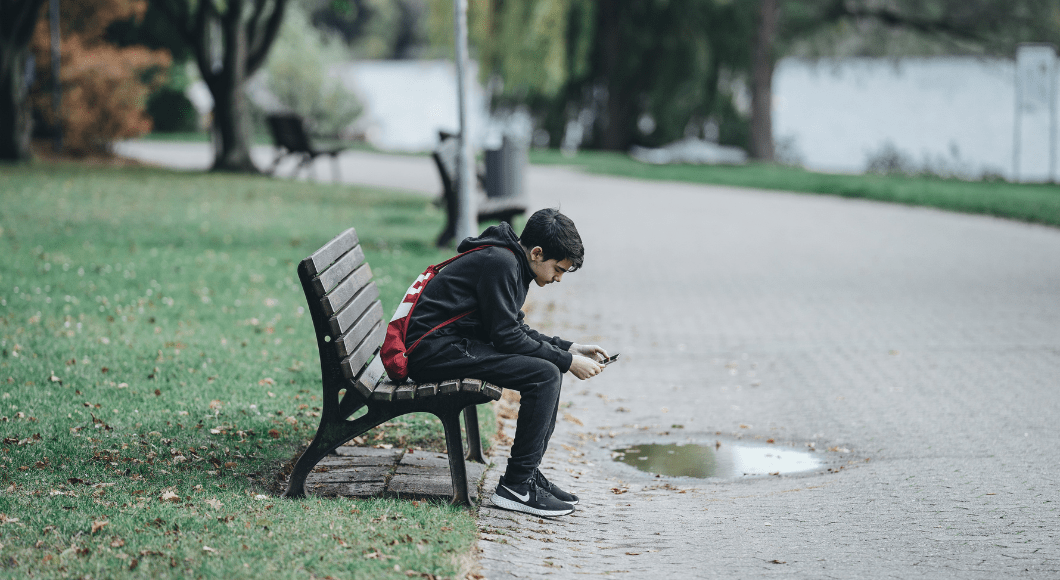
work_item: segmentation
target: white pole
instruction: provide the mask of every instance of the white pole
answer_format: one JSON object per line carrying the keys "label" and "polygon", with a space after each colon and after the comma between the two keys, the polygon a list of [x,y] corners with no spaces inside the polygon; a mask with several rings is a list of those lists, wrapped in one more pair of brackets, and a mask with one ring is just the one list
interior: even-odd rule
{"label": "white pole", "polygon": [[458,242],[468,237],[477,235],[477,214],[473,195],[475,178],[472,168],[474,161],[469,134],[467,111],[467,72],[468,50],[467,15],[467,0],[454,0],[455,57],[457,80],[460,144],[458,156],[458,215],[456,221],[456,237]]}

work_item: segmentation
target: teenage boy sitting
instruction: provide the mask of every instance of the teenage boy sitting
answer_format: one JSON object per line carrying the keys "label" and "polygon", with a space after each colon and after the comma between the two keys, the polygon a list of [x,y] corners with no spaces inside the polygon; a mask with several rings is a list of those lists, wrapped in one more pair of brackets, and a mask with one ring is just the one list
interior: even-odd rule
{"label": "teenage boy sitting", "polygon": [[[542,209],[530,216],[520,238],[506,222],[486,229],[480,237],[464,239],[457,248],[460,253],[481,246],[494,246],[465,255],[443,268],[426,287],[409,319],[406,342],[409,346],[424,337],[409,354],[409,377],[418,382],[433,382],[470,376],[522,394],[515,436],[507,468],[491,500],[498,507],[549,517],[571,514],[579,498],[553,485],[538,469],[554,429],[557,416],[563,373],[569,371],[583,381],[603,371],[597,361],[607,357],[605,350],[595,345],[581,345],[539,333],[525,325],[522,309],[531,280],[541,286],[560,281],[564,274],[578,269],[583,263],[584,249],[576,227],[568,217],[553,209]],[[431,333],[436,326],[469,311],[474,312]]]}

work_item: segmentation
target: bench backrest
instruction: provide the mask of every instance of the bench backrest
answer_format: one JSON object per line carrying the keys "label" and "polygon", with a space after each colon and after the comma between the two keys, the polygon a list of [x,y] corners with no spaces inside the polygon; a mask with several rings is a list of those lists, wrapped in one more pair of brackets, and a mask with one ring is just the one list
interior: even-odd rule
{"label": "bench backrest", "polygon": [[276,145],[283,147],[293,152],[311,152],[312,150],[304,125],[303,119],[299,116],[294,114],[272,114],[267,117],[267,122]]}
{"label": "bench backrest", "polygon": [[[376,356],[385,334],[387,324],[383,319],[383,310],[379,299],[379,290],[371,280],[372,275],[354,229],[350,228],[326,244],[300,263],[298,271],[314,322],[323,366],[329,365],[328,361],[337,362],[345,379],[345,388],[352,387],[365,396],[370,394],[383,373],[380,358]],[[330,385],[325,377],[325,390],[340,390],[338,385]],[[371,365],[365,364],[374,357]],[[326,378],[329,370],[324,369]]]}
{"label": "bench backrest", "polygon": [[443,138],[439,145],[432,154],[432,157],[435,162],[442,180],[444,189],[448,192],[456,192],[458,169],[457,165],[458,159],[459,139],[453,137]]}

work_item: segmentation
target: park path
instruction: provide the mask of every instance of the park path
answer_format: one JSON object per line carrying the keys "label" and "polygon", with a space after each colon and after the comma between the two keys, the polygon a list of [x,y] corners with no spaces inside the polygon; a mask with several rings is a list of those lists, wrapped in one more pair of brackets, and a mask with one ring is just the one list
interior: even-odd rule
{"label": "park path", "polygon": [[[1005,220],[831,197],[610,178],[557,167],[531,167],[527,184],[536,206],[557,205],[577,222],[586,244],[586,265],[559,284],[530,290],[530,319],[535,326],[579,342],[599,342],[624,360],[589,382],[566,378],[563,412],[544,465],[546,475],[584,498],[575,515],[548,521],[483,506],[479,562],[485,578],[673,577],[1050,578],[1060,577],[1060,470],[1057,466],[1060,365],[1060,230]],[[739,438],[803,450],[811,442],[830,470],[803,475],[716,480],[658,479],[611,461],[610,450],[630,443],[731,441]],[[344,178],[431,194],[429,159],[393,156],[388,167],[366,154],[348,154]]]}

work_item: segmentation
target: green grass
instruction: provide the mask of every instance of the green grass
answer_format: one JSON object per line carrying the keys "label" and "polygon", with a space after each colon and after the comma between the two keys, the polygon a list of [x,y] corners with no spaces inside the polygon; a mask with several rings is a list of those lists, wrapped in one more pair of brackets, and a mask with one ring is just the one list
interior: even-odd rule
{"label": "green grass", "polygon": [[1060,186],[1019,184],[997,181],[975,182],[927,177],[825,174],[771,164],[753,163],[743,166],[669,165],[652,165],[639,162],[624,154],[607,152],[581,152],[572,157],[566,157],[554,150],[534,150],[531,154],[531,163],[573,165],[594,173],[653,180],[662,180],[746,187],[832,195],[931,207],[960,212],[984,214],[1060,227]]}
{"label": "green grass", "polygon": [[[0,168],[0,510],[0,577],[277,577],[406,578],[406,570],[452,576],[477,535],[472,513],[429,502],[333,499],[281,500],[277,473],[315,433],[320,403],[319,367],[313,331],[295,269],[299,261],[346,227],[357,227],[387,312],[392,312],[410,281],[426,266],[450,255],[431,244],[445,217],[424,198],[369,190],[253,177],[177,173],[151,169],[82,169],[76,165],[38,165]],[[410,415],[378,430],[386,435],[379,443],[438,450],[445,446],[439,423],[431,416]],[[481,422],[487,437],[495,423],[488,411]]]}

